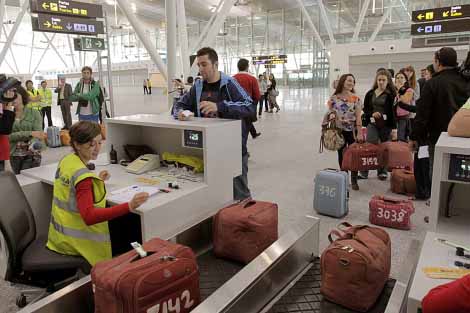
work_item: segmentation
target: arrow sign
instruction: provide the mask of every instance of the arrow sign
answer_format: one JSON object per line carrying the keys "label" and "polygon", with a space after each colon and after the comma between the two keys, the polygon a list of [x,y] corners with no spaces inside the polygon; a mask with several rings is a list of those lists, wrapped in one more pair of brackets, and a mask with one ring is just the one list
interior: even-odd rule
{"label": "arrow sign", "polygon": [[103,38],[89,37],[83,37],[79,38],[75,38],[74,41],[74,47],[76,51],[96,51],[105,50],[105,41]]}
{"label": "arrow sign", "polygon": [[46,3],[45,2],[42,4],[42,8],[45,10],[49,9],[50,6]]}
{"label": "arrow sign", "polygon": [[430,35],[450,33],[469,32],[470,30],[470,19],[454,19],[456,20],[438,21],[425,23],[415,24],[411,24],[411,35]]}
{"label": "arrow sign", "polygon": [[85,35],[93,35],[104,34],[104,27],[103,22],[92,19],[84,18],[80,18],[64,16],[51,15],[45,14],[38,14],[38,17],[32,17],[32,21],[33,31],[41,31],[59,33],[63,33]]}
{"label": "arrow sign", "polygon": [[470,18],[470,5],[456,5],[456,6],[436,8],[429,8],[431,9],[412,11],[412,21],[417,23],[437,21],[438,20],[452,20],[466,18]]}
{"label": "arrow sign", "polygon": [[103,10],[101,5],[94,4],[75,1],[69,0],[31,0],[31,13],[44,13],[67,16],[72,16],[86,18],[103,18]]}

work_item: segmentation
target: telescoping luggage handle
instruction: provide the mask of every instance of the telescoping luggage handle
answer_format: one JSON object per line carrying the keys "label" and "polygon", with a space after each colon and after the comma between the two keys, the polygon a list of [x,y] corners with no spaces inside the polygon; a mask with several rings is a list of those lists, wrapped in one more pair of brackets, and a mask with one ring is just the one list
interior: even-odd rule
{"label": "telescoping luggage handle", "polygon": [[229,208],[235,206],[242,205],[243,208],[247,208],[256,204],[257,202],[257,201],[250,198],[246,198],[248,199],[239,200],[234,202],[226,207],[224,208]]}
{"label": "telescoping luggage handle", "polygon": [[[132,242],[131,245],[133,248],[138,254],[140,258],[141,259],[146,257],[154,253],[155,252],[148,252],[144,249],[142,245],[137,242]],[[159,258],[163,261],[173,261],[177,258],[176,257],[168,255],[165,255]]]}

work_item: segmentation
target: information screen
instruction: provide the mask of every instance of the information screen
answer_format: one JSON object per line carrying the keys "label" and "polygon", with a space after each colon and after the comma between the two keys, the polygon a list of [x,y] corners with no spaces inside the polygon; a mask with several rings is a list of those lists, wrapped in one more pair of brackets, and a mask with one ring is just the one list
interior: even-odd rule
{"label": "information screen", "polygon": [[190,130],[184,130],[183,139],[183,147],[203,149],[203,133],[202,131]]}

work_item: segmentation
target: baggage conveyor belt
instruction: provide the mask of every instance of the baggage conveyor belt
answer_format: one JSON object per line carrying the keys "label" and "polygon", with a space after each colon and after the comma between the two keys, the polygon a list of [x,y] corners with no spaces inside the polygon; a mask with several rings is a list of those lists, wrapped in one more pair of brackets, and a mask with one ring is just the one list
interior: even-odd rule
{"label": "baggage conveyor belt", "polygon": [[[266,313],[358,313],[335,304],[323,299],[320,290],[321,277],[320,270],[320,258],[315,259],[304,274],[300,278]],[[219,288],[239,271],[244,267],[241,264],[218,258],[210,251],[198,257],[198,261],[200,272],[200,278],[201,300],[203,301]],[[387,283],[382,294],[376,304],[368,313],[384,313],[386,309],[389,299],[395,284],[395,280],[390,279]]]}
{"label": "baggage conveyor belt", "polygon": [[[212,251],[212,219],[205,220],[199,224],[188,228],[185,232],[174,238],[167,238],[191,247],[196,253],[200,270],[200,284],[202,301],[191,313],[356,313],[323,300],[320,294],[319,239],[319,219],[307,215],[250,263],[246,265],[215,257]],[[81,279],[37,302],[26,307],[18,313],[94,313],[92,285],[90,276],[86,276]],[[396,281],[389,281],[377,306],[369,313],[402,313],[407,294],[407,287],[412,276],[419,251],[419,243],[414,243],[410,248],[410,254]]]}

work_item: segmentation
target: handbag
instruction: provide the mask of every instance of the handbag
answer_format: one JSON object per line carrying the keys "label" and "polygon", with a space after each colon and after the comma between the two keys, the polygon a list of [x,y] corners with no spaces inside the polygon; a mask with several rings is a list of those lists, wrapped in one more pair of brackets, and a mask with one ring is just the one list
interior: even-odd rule
{"label": "handbag", "polygon": [[30,149],[30,144],[26,142],[17,142],[15,151],[10,158],[10,162],[12,169],[15,174],[20,174],[21,171],[27,169],[38,167],[41,165],[42,156],[40,150],[34,150]]}
{"label": "handbag", "polygon": [[279,92],[280,91],[273,89],[270,91],[270,95],[275,97],[279,96]]}
{"label": "handbag", "polygon": [[337,151],[343,147],[345,143],[344,138],[342,134],[342,130],[337,126],[337,119],[338,119],[336,111],[330,110],[325,114],[322,125],[322,133],[320,141],[320,145],[319,152],[322,153],[324,148],[331,151]]}

